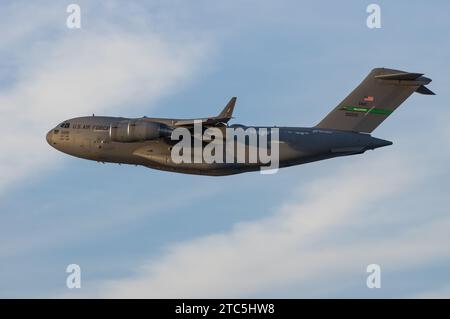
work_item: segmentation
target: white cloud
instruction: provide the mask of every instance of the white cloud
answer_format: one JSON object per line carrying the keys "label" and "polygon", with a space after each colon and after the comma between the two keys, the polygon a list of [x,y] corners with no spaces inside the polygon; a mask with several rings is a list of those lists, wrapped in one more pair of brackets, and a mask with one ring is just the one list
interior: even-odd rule
{"label": "white cloud", "polygon": [[[304,189],[293,194],[295,199],[284,205],[270,218],[235,225],[229,232],[207,236],[173,246],[159,260],[150,260],[137,270],[134,277],[108,282],[101,285],[100,295],[107,297],[248,297],[282,288],[312,285],[317,290],[327,291],[334,280],[346,285],[342,278],[362,278],[361,286],[365,284],[365,267],[371,263],[378,263],[394,270],[430,262],[439,258],[449,258],[448,246],[450,242],[450,236],[447,230],[450,225],[450,218],[445,218],[422,224],[399,226],[396,233],[371,233],[373,222],[380,230],[388,217],[396,213],[391,211],[377,212],[377,207],[391,198],[408,190],[408,185],[417,182],[414,164],[396,153],[395,157],[378,156],[345,169],[328,178],[321,179]],[[381,214],[378,219],[374,212]]]}
{"label": "white cloud", "polygon": [[[57,153],[47,145],[45,139],[46,132],[60,122],[71,117],[102,113],[114,114],[120,109],[121,115],[132,114],[132,107],[144,102],[151,107],[155,105],[155,101],[163,95],[176,90],[194,75],[196,68],[200,62],[204,63],[210,46],[204,41],[180,40],[174,41],[162,34],[147,30],[138,32],[128,31],[100,16],[96,17],[98,28],[94,27],[78,30],[68,30],[55,16],[54,7],[49,7],[47,11],[40,10],[36,5],[36,20],[21,13],[21,7],[10,6],[8,13],[15,18],[14,25],[24,25],[17,33],[9,33],[3,44],[9,44],[11,49],[3,48],[2,57],[14,56],[14,83],[0,91],[0,115],[3,120],[0,141],[4,150],[0,155],[0,195],[26,176],[32,176],[44,168],[56,164],[51,160]],[[36,30],[43,25],[50,25],[55,34],[46,38],[35,36]],[[60,18],[66,14],[63,10]],[[26,7],[28,12],[30,8],[27,3]],[[47,16],[42,12],[48,12]]]}

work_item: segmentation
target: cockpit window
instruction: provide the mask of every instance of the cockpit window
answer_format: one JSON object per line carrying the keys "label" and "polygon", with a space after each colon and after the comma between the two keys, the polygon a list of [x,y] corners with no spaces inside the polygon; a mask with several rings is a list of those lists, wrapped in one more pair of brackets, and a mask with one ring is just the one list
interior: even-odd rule
{"label": "cockpit window", "polygon": [[66,123],[63,123],[59,126],[62,128],[69,128],[70,127],[70,123],[68,122],[64,122]]}

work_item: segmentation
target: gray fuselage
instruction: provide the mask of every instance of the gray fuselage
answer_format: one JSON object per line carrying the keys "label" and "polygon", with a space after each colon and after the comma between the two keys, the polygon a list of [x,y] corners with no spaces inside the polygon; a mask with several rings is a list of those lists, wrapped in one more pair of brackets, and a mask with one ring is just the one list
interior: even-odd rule
{"label": "gray fuselage", "polygon": [[[168,128],[173,128],[173,124],[181,120],[173,119],[147,118],[136,119],[96,116],[75,118],[65,121],[48,132],[47,141],[54,148],[69,155],[100,162],[120,163],[135,165],[141,165],[151,168],[182,173],[220,176],[258,170],[267,164],[246,162],[242,163],[174,163],[171,157],[171,152],[174,142],[167,138],[160,137],[147,140],[128,142],[116,142],[111,137],[111,130],[120,123],[133,123],[145,121],[147,123],[157,123]],[[368,150],[393,144],[391,142],[372,137],[368,134],[364,133],[326,129],[295,127],[271,127],[278,129],[279,135],[279,167],[286,167],[341,156],[360,154]],[[222,129],[240,127],[244,129],[249,127],[241,125],[229,125],[223,124]],[[271,129],[270,127],[255,127],[256,132],[262,128]]]}

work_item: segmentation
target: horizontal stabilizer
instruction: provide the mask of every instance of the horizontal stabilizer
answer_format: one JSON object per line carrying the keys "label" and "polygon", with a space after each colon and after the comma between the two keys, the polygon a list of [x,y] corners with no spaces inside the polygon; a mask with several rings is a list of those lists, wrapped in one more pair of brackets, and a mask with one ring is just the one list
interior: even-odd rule
{"label": "horizontal stabilizer", "polygon": [[401,73],[387,74],[374,76],[374,78],[378,79],[391,80],[415,80],[419,78],[424,74],[420,73],[415,73],[403,72]]}
{"label": "horizontal stabilizer", "polygon": [[421,85],[415,92],[426,95],[435,95],[435,93],[423,85]]}
{"label": "horizontal stabilizer", "polygon": [[386,74],[373,77],[380,80],[384,80],[387,82],[391,83],[391,81],[399,81],[398,84],[409,85],[419,85],[419,87],[414,91],[421,94],[430,95],[434,95],[436,94],[424,86],[431,82],[431,79],[424,77],[422,73],[415,73],[401,72],[403,73]]}

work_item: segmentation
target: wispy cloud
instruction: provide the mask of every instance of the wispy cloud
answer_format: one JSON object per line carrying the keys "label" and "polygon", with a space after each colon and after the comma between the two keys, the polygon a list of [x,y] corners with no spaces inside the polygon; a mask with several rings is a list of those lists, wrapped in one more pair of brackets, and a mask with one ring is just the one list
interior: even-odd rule
{"label": "wispy cloud", "polygon": [[[56,153],[49,149],[45,141],[45,132],[64,119],[72,117],[107,112],[113,115],[116,110],[127,110],[127,114],[132,114],[132,108],[145,102],[151,108],[157,99],[181,86],[194,75],[200,60],[203,64],[209,50],[209,44],[204,41],[189,39],[175,41],[151,29],[136,32],[112,23],[99,12],[89,29],[73,30],[65,29],[65,11],[61,10],[56,16],[54,5],[46,8],[28,3],[21,5],[11,5],[8,9],[8,20],[14,19],[14,25],[24,25],[19,31],[8,34],[2,43],[11,49],[3,47],[1,53],[4,58],[14,57],[14,63],[11,67],[9,77],[15,80],[0,92],[0,117],[9,119],[3,123],[0,141],[5,151],[0,154],[0,195],[26,176],[34,175],[47,166]],[[38,37],[35,32],[45,26],[54,32],[50,35]],[[28,11],[35,7],[37,19],[31,19],[21,11],[23,6]]]}
{"label": "wispy cloud", "polygon": [[[450,235],[446,230],[450,225],[450,217],[412,225],[406,220],[402,220],[404,226],[397,220],[388,218],[395,212],[377,211],[382,203],[408,191],[410,186],[420,182],[422,174],[415,173],[414,163],[396,153],[395,157],[378,156],[370,161],[347,167],[327,178],[322,178],[293,194],[293,199],[279,208],[270,218],[237,224],[228,232],[202,237],[170,247],[160,259],[151,260],[137,269],[135,277],[104,283],[99,295],[107,297],[240,297],[253,296],[282,288],[314,285],[314,291],[331,291],[330,282],[337,281],[344,285],[343,278],[363,278],[359,285],[365,285],[364,277],[365,267],[372,262],[386,265],[391,271],[450,257],[447,247],[450,242]],[[396,233],[371,232],[371,225],[391,227],[396,222]],[[305,296],[305,291],[299,289],[297,296]],[[375,212],[380,216],[373,216]]]}

